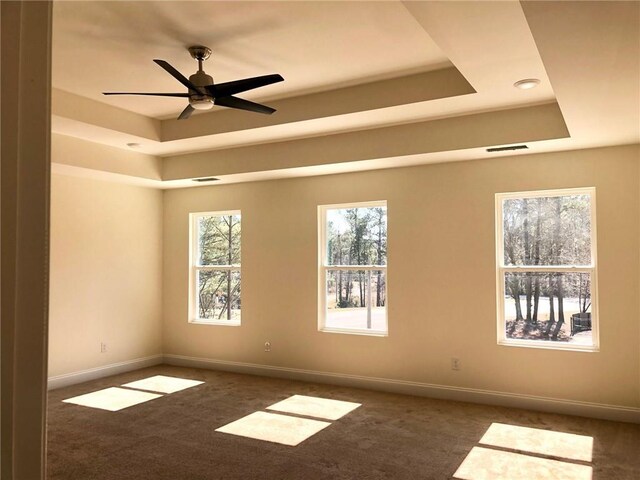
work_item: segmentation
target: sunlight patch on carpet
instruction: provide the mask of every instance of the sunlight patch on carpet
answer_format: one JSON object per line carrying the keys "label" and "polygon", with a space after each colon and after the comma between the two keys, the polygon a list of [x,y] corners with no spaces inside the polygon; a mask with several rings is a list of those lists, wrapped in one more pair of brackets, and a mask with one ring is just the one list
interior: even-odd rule
{"label": "sunlight patch on carpet", "polygon": [[361,406],[362,405],[358,403],[301,395],[294,395],[286,399],[270,406],[266,409],[282,412],[331,420],[337,420]]}
{"label": "sunlight patch on carpet", "polygon": [[162,395],[146,392],[129,390],[115,387],[105,389],[63,400],[63,402],[94,408],[111,411],[117,411],[161,397]]}
{"label": "sunlight patch on carpet", "polygon": [[592,480],[592,467],[584,465],[564,462],[480,447],[474,447],[467,456],[454,475],[454,479],[465,480],[530,480],[534,479],[557,480]]}
{"label": "sunlight patch on carpet", "polygon": [[533,453],[589,462],[592,460],[593,437],[519,426],[493,423],[479,442],[481,444]]}
{"label": "sunlight patch on carpet", "polygon": [[302,442],[330,425],[330,423],[316,420],[305,419],[264,412],[255,412],[251,414],[217,429],[215,431],[261,440],[273,442],[291,446],[296,446]]}
{"label": "sunlight patch on carpet", "polygon": [[161,375],[157,375],[147,378],[125,384],[121,386],[138,389],[169,394],[199,385],[205,383],[201,381]]}

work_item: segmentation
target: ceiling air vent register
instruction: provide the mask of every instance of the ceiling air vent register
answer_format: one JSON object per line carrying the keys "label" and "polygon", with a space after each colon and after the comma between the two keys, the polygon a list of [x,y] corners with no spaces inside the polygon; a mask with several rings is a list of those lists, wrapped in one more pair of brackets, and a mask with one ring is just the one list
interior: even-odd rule
{"label": "ceiling air vent register", "polygon": [[219,179],[214,177],[207,177],[203,178],[198,178],[192,180],[195,182],[210,182],[219,181]]}
{"label": "ceiling air vent register", "polygon": [[528,145],[513,145],[511,146],[495,147],[487,148],[486,151],[491,153],[492,152],[499,152],[508,151],[521,150],[528,149]]}

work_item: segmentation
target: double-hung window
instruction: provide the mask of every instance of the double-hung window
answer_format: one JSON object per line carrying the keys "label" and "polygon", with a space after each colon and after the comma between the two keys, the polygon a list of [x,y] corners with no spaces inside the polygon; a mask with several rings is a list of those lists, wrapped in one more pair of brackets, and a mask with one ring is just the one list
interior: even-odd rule
{"label": "double-hung window", "polygon": [[191,322],[224,325],[240,325],[241,315],[241,216],[239,211],[195,213],[190,214],[190,311],[189,318]]}
{"label": "double-hung window", "polygon": [[499,344],[597,351],[598,344],[595,189],[590,188],[496,194],[498,340]]}
{"label": "double-hung window", "polygon": [[387,325],[387,207],[384,201],[324,206],[319,206],[319,329],[323,331],[380,335],[386,335],[388,330]]}

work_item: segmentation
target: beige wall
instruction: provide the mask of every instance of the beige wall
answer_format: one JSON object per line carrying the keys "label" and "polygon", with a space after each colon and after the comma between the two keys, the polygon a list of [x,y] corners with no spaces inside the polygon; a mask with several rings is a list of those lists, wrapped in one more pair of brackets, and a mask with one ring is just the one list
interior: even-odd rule
{"label": "beige wall", "polygon": [[[162,191],[90,179],[58,175],[53,175],[51,206],[51,254],[49,354],[49,376],[70,373],[161,353],[162,227]],[[107,342],[107,353],[100,353],[100,342]]]}
{"label": "beige wall", "polygon": [[[639,251],[639,146],[632,146],[505,158],[320,177],[164,191],[164,353],[491,390],[625,406],[640,406]],[[498,192],[572,187],[595,186],[597,191],[600,327],[601,350],[597,353],[573,352],[498,346],[496,342],[494,194]],[[389,336],[384,338],[317,332],[317,205],[382,199],[388,200],[389,230]],[[241,209],[243,222],[243,323],[241,327],[188,325],[188,212]],[[450,357],[459,357],[463,368],[458,373],[450,370]],[[272,342],[272,351],[265,354],[262,344]]]}

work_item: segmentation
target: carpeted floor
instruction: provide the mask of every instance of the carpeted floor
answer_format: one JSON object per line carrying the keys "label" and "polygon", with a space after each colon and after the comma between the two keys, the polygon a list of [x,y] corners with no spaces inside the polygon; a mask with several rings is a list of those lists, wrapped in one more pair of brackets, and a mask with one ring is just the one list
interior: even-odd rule
{"label": "carpeted floor", "polygon": [[[640,425],[630,424],[439,400],[213,371],[165,366],[158,366],[52,391],[49,395],[48,428],[48,480],[109,480],[302,479],[306,480],[327,479],[451,479],[470,452],[493,423],[528,427],[593,437],[593,461],[569,461],[574,464],[592,467],[592,480],[640,480]],[[265,412],[266,407],[296,394],[358,402],[361,406],[294,447],[218,432],[214,430],[257,411]],[[61,402],[68,398],[159,374],[198,380],[206,383],[115,412],[96,409]],[[532,455],[539,459],[567,460],[537,453]],[[536,480],[526,473],[521,478]],[[511,451],[495,447],[496,451]]]}

